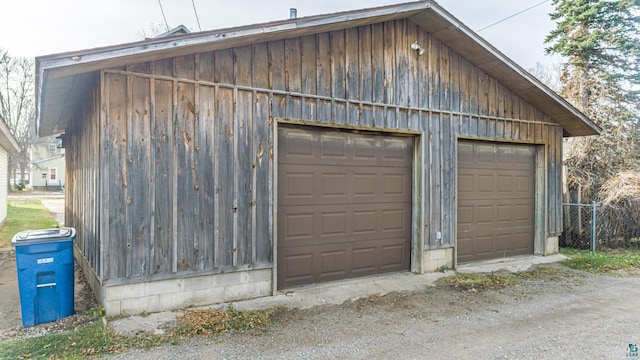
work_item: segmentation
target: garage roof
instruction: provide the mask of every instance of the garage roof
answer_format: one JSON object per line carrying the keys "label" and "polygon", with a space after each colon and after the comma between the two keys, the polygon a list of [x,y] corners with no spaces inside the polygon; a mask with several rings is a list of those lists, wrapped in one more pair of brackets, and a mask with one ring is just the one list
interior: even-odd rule
{"label": "garage roof", "polygon": [[12,135],[10,130],[6,124],[2,116],[0,114],[0,146],[5,149],[9,153],[11,153],[20,151],[20,146]]}
{"label": "garage roof", "polygon": [[433,1],[419,1],[396,5],[286,20],[260,24],[194,33],[165,38],[159,38],[119,45],[45,56],[36,58],[36,87],[37,105],[36,124],[38,135],[43,136],[63,132],[73,112],[80,104],[95,80],[97,70],[166,58],[312,34],[399,19],[408,18],[476,66],[506,86],[514,93],[546,114],[563,127],[565,136],[599,135],[599,128],[582,113],[521,67],[507,57]]}

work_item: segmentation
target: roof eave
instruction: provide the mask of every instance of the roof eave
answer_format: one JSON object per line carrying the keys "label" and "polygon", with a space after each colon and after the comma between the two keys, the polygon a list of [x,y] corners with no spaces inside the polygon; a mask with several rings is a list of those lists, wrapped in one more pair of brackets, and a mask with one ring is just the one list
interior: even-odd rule
{"label": "roof eave", "polygon": [[20,151],[20,146],[11,133],[3,118],[0,115],[0,145],[9,153],[17,152]]}
{"label": "roof eave", "polygon": [[371,23],[380,18],[387,20],[409,17],[414,13],[428,9],[434,3],[430,1],[419,1],[403,4],[325,15],[321,15],[253,25],[193,33],[165,38],[154,39],[100,48],[42,56],[35,59],[41,68],[49,73],[49,77],[54,78],[104,69],[104,63],[108,61],[108,66],[119,66],[129,64],[137,58],[148,59],[153,53],[163,56],[165,51],[171,50],[171,56],[178,56],[191,53],[196,49],[203,52],[228,47],[228,43],[233,42],[233,46],[245,39],[250,43],[286,38],[315,33],[318,28],[337,29],[343,29],[345,24],[356,26],[358,21]]}
{"label": "roof eave", "polygon": [[583,114],[529,73],[507,57],[433,1],[419,1],[410,3],[326,15],[322,15],[233,28],[194,33],[167,38],[156,39],[95,49],[44,56],[36,58],[36,92],[37,98],[36,125],[39,136],[53,134],[64,130],[49,126],[46,133],[42,133],[42,124],[46,83],[50,79],[98,71],[102,69],[121,66],[137,62],[159,60],[168,56],[172,57],[274,40],[278,40],[361,25],[404,18],[409,18],[479,68],[506,85],[517,95],[527,100],[534,106],[546,110],[548,116],[563,126],[566,136],[598,135],[601,130]]}
{"label": "roof eave", "polygon": [[[513,92],[524,98],[529,98],[532,106],[549,109],[549,116],[564,127],[566,136],[578,136],[599,135],[602,130],[586,116],[547,86],[493,46],[439,5],[435,3],[430,7],[430,11],[426,11],[412,17],[412,21],[416,22],[423,28],[479,68],[511,88]],[[570,117],[579,120],[579,122],[571,121]],[[525,94],[527,92],[534,93],[529,96]]]}

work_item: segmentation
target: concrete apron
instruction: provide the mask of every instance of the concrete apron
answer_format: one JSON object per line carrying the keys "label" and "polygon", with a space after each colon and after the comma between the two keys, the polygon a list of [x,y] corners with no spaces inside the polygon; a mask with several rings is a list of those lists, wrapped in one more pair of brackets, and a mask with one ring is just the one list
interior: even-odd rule
{"label": "concrete apron", "polygon": [[55,219],[60,225],[60,226],[64,226],[65,218],[65,202],[64,198],[54,198],[52,199],[42,199],[41,201],[42,205],[50,211],[53,215]]}
{"label": "concrete apron", "polygon": [[[264,309],[279,306],[302,309],[322,305],[335,305],[375,295],[379,296],[392,292],[408,292],[421,290],[434,284],[440,278],[452,275],[452,270],[445,273],[429,273],[418,275],[406,272],[346,280],[328,283],[308,285],[282,291],[278,295],[254,299],[194,308],[191,309],[208,309],[223,310],[230,306],[242,311]],[[517,272],[525,271],[539,264],[559,262],[567,259],[564,255],[557,254],[548,256],[523,256],[470,263],[459,265],[457,272],[466,273]],[[183,314],[184,310],[178,310],[152,314],[143,316],[135,316],[114,320],[110,324],[116,332],[129,335],[141,332],[162,334],[165,327]]]}

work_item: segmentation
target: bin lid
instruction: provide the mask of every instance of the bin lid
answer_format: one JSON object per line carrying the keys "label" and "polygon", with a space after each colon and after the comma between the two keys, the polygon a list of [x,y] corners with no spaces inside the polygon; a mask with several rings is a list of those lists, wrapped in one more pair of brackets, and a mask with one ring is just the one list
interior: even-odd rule
{"label": "bin lid", "polygon": [[72,241],[75,237],[75,229],[71,227],[64,227],[62,228],[58,228],[34,230],[28,230],[17,233],[12,239],[12,245],[15,246],[23,245],[36,242],[51,242]]}

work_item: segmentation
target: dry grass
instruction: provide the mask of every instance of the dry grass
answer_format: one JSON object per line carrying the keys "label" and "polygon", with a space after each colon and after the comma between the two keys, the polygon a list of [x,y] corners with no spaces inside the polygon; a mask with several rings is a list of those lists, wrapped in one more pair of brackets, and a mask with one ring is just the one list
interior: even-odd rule
{"label": "dry grass", "polygon": [[267,328],[271,323],[272,316],[280,310],[278,307],[265,310],[243,311],[242,312],[230,307],[227,311],[209,310],[193,310],[185,312],[178,320],[178,326],[174,332],[178,335],[188,335],[186,336],[200,335],[211,336],[235,330],[247,330],[257,328]]}
{"label": "dry grass", "polygon": [[640,173],[629,171],[624,171],[615,175],[605,182],[601,188],[598,197],[598,201],[605,203],[622,203],[636,201],[640,204]]}
{"label": "dry grass", "polygon": [[617,173],[603,184],[600,189],[597,200],[604,205],[599,210],[598,224],[599,238],[604,240],[604,246],[608,247],[631,246],[635,239],[640,237],[640,173],[629,171]]}
{"label": "dry grass", "polygon": [[488,290],[499,290],[511,285],[516,285],[519,281],[510,276],[505,276],[493,274],[479,273],[459,273],[454,276],[446,277],[438,281],[450,286],[452,286],[464,292],[476,292]]}

